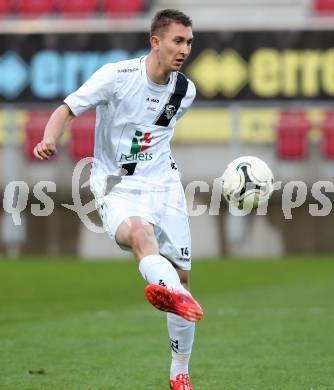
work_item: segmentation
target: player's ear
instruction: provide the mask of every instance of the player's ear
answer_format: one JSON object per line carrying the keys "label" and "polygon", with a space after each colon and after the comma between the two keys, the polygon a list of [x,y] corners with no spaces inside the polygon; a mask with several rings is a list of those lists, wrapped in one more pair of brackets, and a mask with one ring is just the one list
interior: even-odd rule
{"label": "player's ear", "polygon": [[150,41],[152,49],[154,50],[158,50],[160,45],[160,38],[158,36],[154,35],[150,37]]}

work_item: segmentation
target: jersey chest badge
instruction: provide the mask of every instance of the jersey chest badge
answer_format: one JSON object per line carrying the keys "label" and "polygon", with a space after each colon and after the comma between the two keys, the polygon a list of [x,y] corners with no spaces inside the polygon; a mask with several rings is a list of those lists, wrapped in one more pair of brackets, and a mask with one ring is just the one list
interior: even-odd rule
{"label": "jersey chest badge", "polygon": [[169,120],[175,115],[176,111],[176,107],[174,105],[168,104],[165,107],[165,115],[168,120]]}
{"label": "jersey chest badge", "polygon": [[160,113],[157,119],[155,120],[154,124],[164,127],[168,127],[172,118],[175,116],[177,112],[180,107],[182,100],[186,95],[188,87],[188,80],[183,74],[179,72],[177,78],[174,91],[172,95],[170,96],[169,100]]}

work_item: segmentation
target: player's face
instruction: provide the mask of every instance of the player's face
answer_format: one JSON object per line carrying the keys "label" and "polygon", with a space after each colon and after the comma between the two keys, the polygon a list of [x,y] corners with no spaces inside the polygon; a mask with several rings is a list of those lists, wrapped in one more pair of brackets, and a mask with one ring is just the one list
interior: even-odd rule
{"label": "player's face", "polygon": [[172,22],[167,28],[161,36],[159,40],[159,55],[160,63],[162,67],[169,71],[178,71],[186,60],[190,53],[193,39],[192,29],[183,25],[178,23]]}

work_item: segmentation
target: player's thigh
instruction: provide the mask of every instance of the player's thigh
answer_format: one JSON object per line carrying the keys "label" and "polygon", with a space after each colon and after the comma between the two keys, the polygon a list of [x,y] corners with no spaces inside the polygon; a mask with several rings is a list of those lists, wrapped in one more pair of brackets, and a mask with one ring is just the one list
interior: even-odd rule
{"label": "player's thigh", "polygon": [[150,223],[144,218],[140,216],[130,216],[123,220],[118,227],[116,231],[115,238],[119,245],[124,246],[131,248],[133,245],[135,236],[139,236],[138,238],[144,234],[145,238],[156,242],[154,234],[154,230],[152,224]]}
{"label": "player's thigh", "polygon": [[[118,196],[114,194],[110,194],[102,199],[98,199],[97,204],[99,213],[105,228],[109,235],[118,242],[118,240],[123,242],[126,244],[129,240],[129,235],[132,231],[134,227],[143,226],[147,231],[152,232],[152,225],[154,222],[153,216],[148,209],[142,206],[130,192],[127,196]],[[122,225],[122,229],[118,228]],[[116,237],[117,234],[118,239]]]}

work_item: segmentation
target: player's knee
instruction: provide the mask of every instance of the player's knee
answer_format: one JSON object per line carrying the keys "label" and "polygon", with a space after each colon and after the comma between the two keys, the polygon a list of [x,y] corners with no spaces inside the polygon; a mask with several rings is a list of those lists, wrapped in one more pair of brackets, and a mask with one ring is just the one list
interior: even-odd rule
{"label": "player's knee", "polygon": [[145,227],[139,226],[133,228],[130,233],[130,240],[132,248],[135,252],[139,252],[145,250],[145,248],[149,245],[151,245],[154,238],[153,234],[147,229]]}

